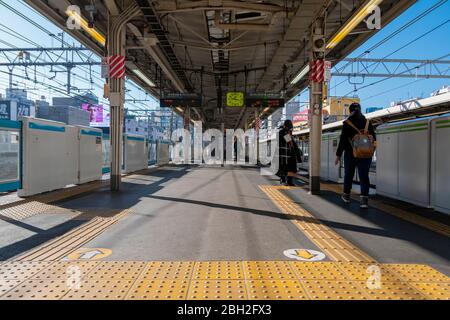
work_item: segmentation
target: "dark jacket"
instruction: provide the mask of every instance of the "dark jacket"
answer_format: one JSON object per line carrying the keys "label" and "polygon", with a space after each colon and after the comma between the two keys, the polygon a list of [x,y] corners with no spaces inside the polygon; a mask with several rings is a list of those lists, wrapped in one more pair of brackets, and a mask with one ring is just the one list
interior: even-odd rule
{"label": "dark jacket", "polygon": [[280,128],[279,135],[279,150],[278,154],[279,158],[279,169],[277,175],[280,176],[286,176],[290,171],[295,173],[298,171],[297,167],[297,163],[302,163],[302,153],[298,146],[293,138],[291,143],[287,143],[284,137],[290,133],[285,128]]}
{"label": "dark jacket", "polygon": [[[351,143],[354,136],[359,133],[355,129],[345,122],[344,122],[336,155],[341,158],[344,151],[348,151],[352,153],[353,149]],[[352,115],[348,118],[358,129],[363,130],[365,127],[367,119],[361,113],[357,113]],[[373,137],[376,142],[376,136],[375,131],[371,123],[369,123],[369,134],[373,136]]]}

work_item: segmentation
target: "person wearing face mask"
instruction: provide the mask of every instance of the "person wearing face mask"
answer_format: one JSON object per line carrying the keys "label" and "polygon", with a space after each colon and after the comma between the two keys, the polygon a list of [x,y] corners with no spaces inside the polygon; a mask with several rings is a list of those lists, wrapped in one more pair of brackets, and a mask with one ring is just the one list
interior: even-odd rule
{"label": "person wearing face mask", "polygon": [[350,115],[343,125],[340,140],[336,154],[336,159],[335,164],[339,165],[344,155],[344,166],[345,170],[344,185],[344,191],[341,199],[346,203],[350,203],[350,196],[356,168],[358,171],[361,189],[361,199],[360,206],[363,210],[368,208],[368,199],[370,187],[369,172],[372,161],[373,154],[376,146],[376,135],[373,127],[369,120],[367,120],[361,111],[361,106],[358,102],[350,105]]}
{"label": "person wearing face mask", "polygon": [[296,186],[293,179],[296,175],[298,171],[297,167],[297,163],[301,163],[302,159],[302,155],[300,150],[297,145],[292,135],[293,127],[292,121],[286,120],[283,125],[280,129],[279,134],[279,169],[276,175],[280,177],[280,183],[289,186]]}

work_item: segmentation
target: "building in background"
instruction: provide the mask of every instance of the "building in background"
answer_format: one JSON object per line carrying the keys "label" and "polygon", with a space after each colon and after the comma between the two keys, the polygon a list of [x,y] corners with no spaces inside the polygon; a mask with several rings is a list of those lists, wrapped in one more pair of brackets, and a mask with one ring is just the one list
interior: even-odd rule
{"label": "building in background", "polygon": [[13,120],[15,121],[20,120],[21,117],[26,116],[35,116],[36,112],[34,102],[28,99],[27,95],[27,91],[22,89],[10,89],[6,89],[6,93],[5,97],[0,96],[0,120]]}
{"label": "building in background", "polygon": [[349,108],[352,103],[360,103],[360,99],[352,97],[330,97],[327,102],[326,106],[324,106],[323,117],[325,124],[344,120],[350,115]]}

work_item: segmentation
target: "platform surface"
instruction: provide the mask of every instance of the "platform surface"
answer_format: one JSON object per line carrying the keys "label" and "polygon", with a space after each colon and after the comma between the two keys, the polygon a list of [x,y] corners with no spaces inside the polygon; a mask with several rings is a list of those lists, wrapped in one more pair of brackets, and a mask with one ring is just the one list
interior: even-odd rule
{"label": "platform surface", "polygon": [[67,200],[44,203],[29,201],[14,207],[0,207],[0,287],[0,299],[341,299],[450,299],[450,244],[449,219],[443,215],[436,219],[427,212],[420,214],[421,208],[409,210],[400,204],[396,210],[391,210],[395,203],[384,203],[379,198],[373,201],[369,210],[361,212],[356,201],[347,206],[339,201],[338,186],[327,184],[321,196],[309,195],[306,186],[293,188],[280,187],[275,177],[261,175],[258,168],[242,167],[171,166],[124,177],[123,190],[112,194],[107,187],[101,186]]}

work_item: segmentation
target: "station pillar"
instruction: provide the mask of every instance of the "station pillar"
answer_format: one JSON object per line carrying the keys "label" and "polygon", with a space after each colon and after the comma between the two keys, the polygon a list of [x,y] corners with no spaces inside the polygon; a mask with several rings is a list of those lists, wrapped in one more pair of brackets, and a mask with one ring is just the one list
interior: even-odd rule
{"label": "station pillar", "polygon": [[[321,152],[322,130],[323,119],[322,115],[323,105],[323,82],[319,82],[311,76],[310,85],[310,154],[310,171],[310,194],[320,194],[321,159]],[[311,67],[319,59],[325,59],[325,46],[324,23],[324,18],[318,18],[313,25],[311,35],[311,55],[310,53]],[[310,73],[314,73],[312,69]]]}
{"label": "station pillar", "polygon": [[[124,78],[109,78],[110,123],[111,157],[110,187],[112,191],[116,191],[120,190],[122,167],[123,141],[124,108],[125,96],[125,82]],[[140,10],[136,4],[134,4],[118,15],[110,15],[109,19],[107,49],[107,53],[108,57],[115,55],[125,56],[125,46],[126,42],[125,35],[125,28],[126,23],[135,16],[139,14]]]}

